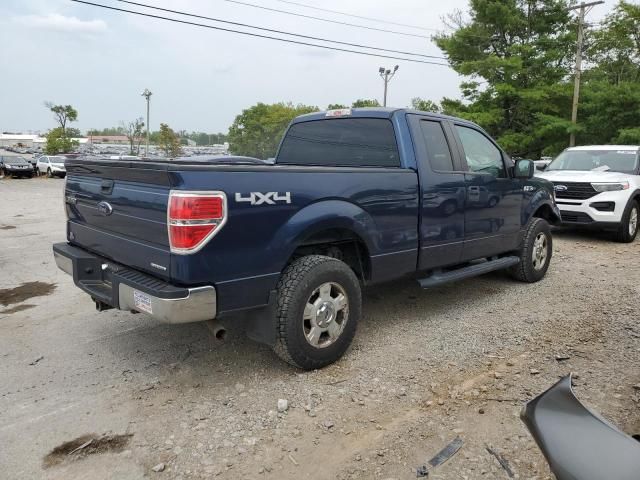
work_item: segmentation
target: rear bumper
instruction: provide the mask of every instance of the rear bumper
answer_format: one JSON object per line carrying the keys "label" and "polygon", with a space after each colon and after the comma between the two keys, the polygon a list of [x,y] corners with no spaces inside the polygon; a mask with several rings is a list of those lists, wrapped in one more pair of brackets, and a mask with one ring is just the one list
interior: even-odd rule
{"label": "rear bumper", "polygon": [[147,314],[164,323],[184,323],[210,320],[216,317],[217,300],[216,289],[212,286],[206,286],[190,288],[175,286],[151,276],[115,263],[67,243],[53,244],[54,258],[58,267],[63,271],[72,276],[76,286],[90,295],[99,305],[126,310],[132,310]]}

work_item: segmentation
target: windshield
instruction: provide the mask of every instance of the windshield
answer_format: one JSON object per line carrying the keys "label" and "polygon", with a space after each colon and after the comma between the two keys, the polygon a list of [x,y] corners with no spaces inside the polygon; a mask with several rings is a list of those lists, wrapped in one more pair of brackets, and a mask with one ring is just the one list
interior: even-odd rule
{"label": "windshield", "polygon": [[8,164],[12,164],[17,165],[24,164],[28,163],[21,157],[13,157],[15,158],[11,158],[5,159],[5,163]]}
{"label": "windshield", "polygon": [[608,171],[626,173],[634,173],[638,165],[638,152],[636,149],[622,150],[597,150],[566,150],[550,163],[545,171],[562,170],[587,171],[593,170]]}

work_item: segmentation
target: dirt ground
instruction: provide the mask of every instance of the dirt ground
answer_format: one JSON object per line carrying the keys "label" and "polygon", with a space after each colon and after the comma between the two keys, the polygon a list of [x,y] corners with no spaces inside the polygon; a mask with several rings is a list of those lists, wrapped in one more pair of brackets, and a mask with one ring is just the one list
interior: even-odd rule
{"label": "dirt ground", "polygon": [[[459,452],[446,463],[430,472],[429,479],[510,478],[487,447],[506,459],[515,479],[552,479],[541,454],[518,417],[522,404],[569,372],[575,372],[578,397],[628,433],[640,433],[640,324],[637,309],[640,286],[640,244],[618,245],[602,234],[559,231],[554,236],[554,255],[548,277],[536,285],[519,284],[500,272],[424,292],[409,280],[367,290],[364,299],[364,313],[354,345],[340,362],[321,371],[305,373],[281,363],[268,348],[254,343],[232,328],[226,343],[215,343],[203,325],[160,325],[142,315],[113,311],[97,313],[89,297],[73,286],[71,278],[57,270],[51,254],[51,243],[64,240],[65,230],[62,202],[62,179],[0,180],[0,463],[3,479],[157,478],[185,479],[416,479],[416,470],[457,436],[465,442]],[[278,413],[278,399],[287,400],[288,410]]]}

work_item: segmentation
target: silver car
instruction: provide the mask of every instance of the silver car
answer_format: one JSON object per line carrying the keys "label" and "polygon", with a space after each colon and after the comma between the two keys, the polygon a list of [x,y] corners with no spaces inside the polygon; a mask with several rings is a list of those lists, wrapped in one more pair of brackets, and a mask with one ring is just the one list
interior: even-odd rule
{"label": "silver car", "polygon": [[66,157],[62,156],[52,156],[44,155],[39,157],[36,164],[36,170],[38,175],[46,174],[50,178],[55,176],[64,177],[66,176],[66,171],[64,163]]}

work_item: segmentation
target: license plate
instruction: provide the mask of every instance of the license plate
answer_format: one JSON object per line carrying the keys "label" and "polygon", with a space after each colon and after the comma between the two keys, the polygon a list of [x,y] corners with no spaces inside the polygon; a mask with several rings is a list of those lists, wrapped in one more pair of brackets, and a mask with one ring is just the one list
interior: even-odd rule
{"label": "license plate", "polygon": [[152,308],[151,301],[151,297],[144,293],[134,290],[134,305],[137,310],[151,314],[153,313]]}

